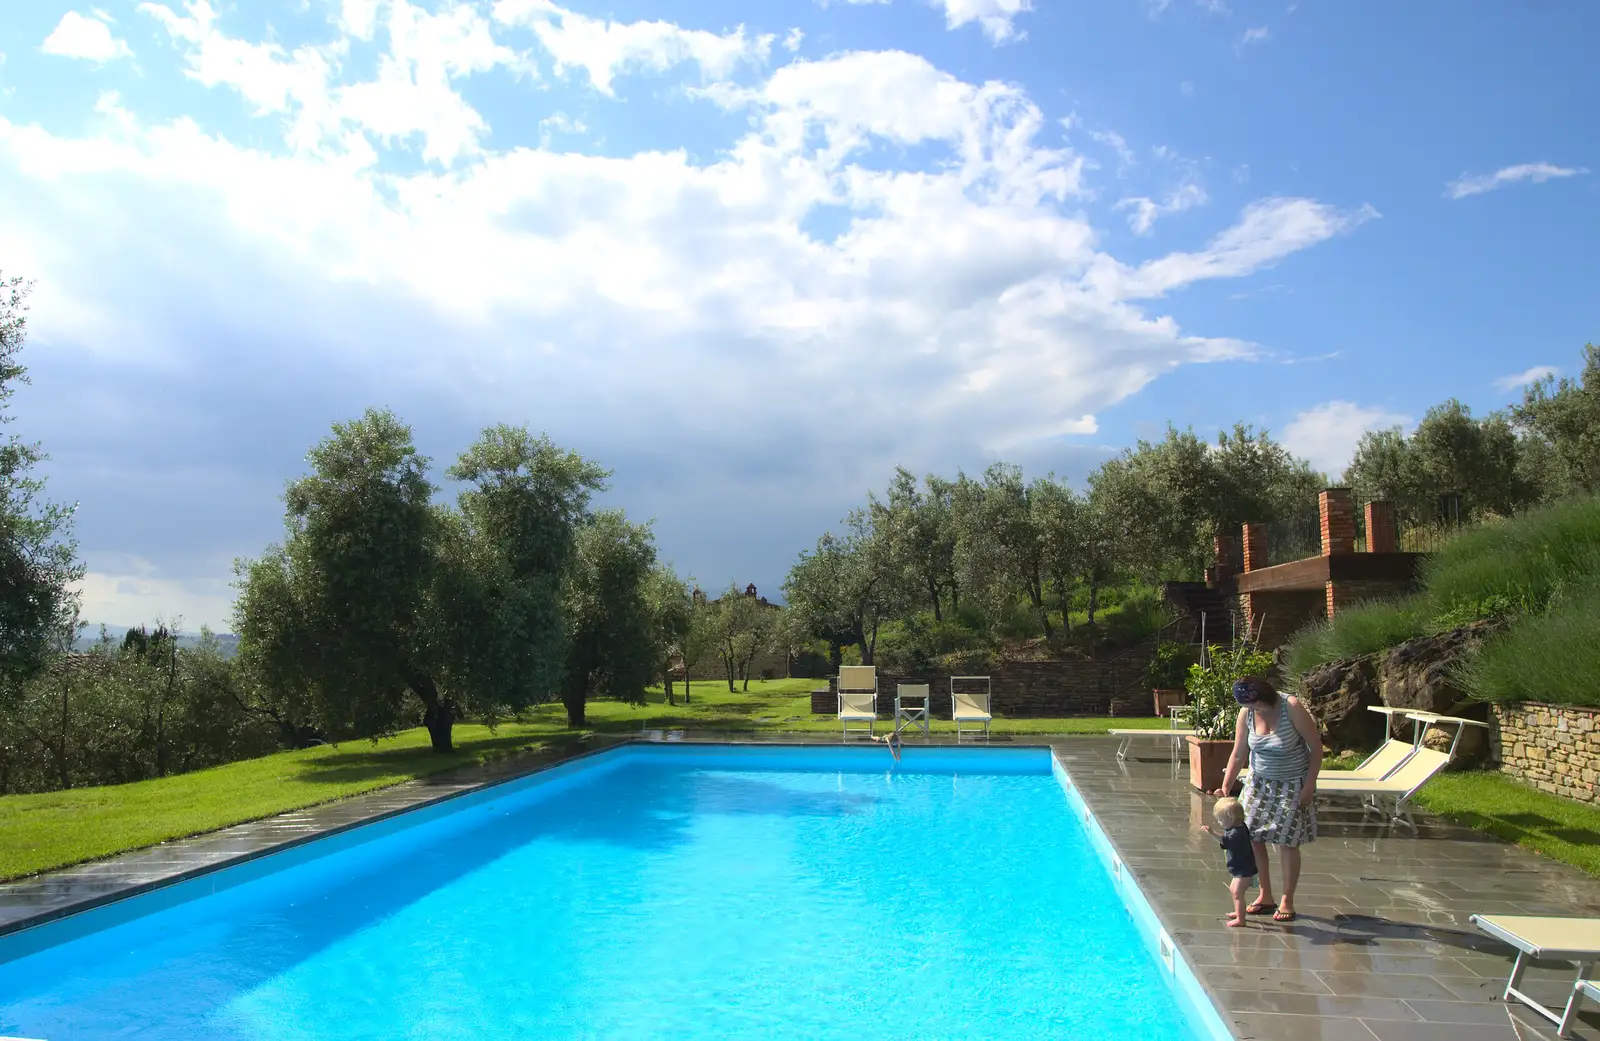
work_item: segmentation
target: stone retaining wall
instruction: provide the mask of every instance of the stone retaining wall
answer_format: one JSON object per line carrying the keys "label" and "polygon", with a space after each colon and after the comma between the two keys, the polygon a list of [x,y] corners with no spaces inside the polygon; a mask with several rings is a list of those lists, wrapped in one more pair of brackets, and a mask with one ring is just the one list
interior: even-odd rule
{"label": "stone retaining wall", "polygon": [[[1009,662],[996,667],[991,676],[994,714],[1015,717],[1049,717],[1097,715],[1146,716],[1152,715],[1152,693],[1142,685],[1148,655],[1130,654],[1112,661]],[[879,671],[878,680],[880,716],[892,716],[894,694],[898,683],[927,683],[931,687],[934,718],[950,718],[950,675],[899,676]],[[837,714],[837,700],[831,679],[825,688],[820,681],[812,696],[812,713],[824,715]],[[957,689],[983,689],[964,685]]]}
{"label": "stone retaining wall", "polygon": [[1600,709],[1535,703],[1493,705],[1490,730],[1491,758],[1499,764],[1501,771],[1543,791],[1590,803],[1600,803]]}

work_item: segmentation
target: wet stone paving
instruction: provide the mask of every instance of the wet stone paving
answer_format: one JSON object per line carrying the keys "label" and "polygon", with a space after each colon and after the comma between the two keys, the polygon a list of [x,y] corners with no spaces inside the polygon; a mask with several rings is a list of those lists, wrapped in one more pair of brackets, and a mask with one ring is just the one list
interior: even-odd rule
{"label": "wet stone paving", "polygon": [[[1222,924],[1230,908],[1221,851],[1197,828],[1210,820],[1211,800],[1189,789],[1186,768],[1154,748],[1119,762],[1112,738],[1084,737],[994,742],[1015,747],[1048,741],[1234,1034],[1243,1041],[1541,1041],[1556,1038],[1554,1025],[1501,996],[1514,953],[1469,924],[1471,914],[1600,915],[1600,880],[1466,828],[1421,815],[1417,835],[1363,817],[1358,808],[1319,803],[1319,840],[1306,848],[1295,922],[1280,925],[1263,916],[1241,930]],[[383,790],[0,885],[0,935],[497,783],[620,742],[608,737],[516,756],[493,764],[459,768]],[[1522,989],[1550,1006],[1564,1005],[1574,972],[1566,963],[1534,964]],[[635,740],[837,744],[839,736],[771,737],[644,731]],[[1579,1018],[1571,1037],[1600,1041],[1600,1014],[1592,1009]]]}
{"label": "wet stone paving", "polygon": [[[1119,762],[1109,741],[1059,738],[1052,748],[1237,1037],[1265,1041],[1507,1041],[1556,1038],[1556,1026],[1518,1004],[1500,1001],[1515,951],[1483,934],[1468,921],[1473,914],[1600,916],[1600,880],[1464,827],[1420,815],[1417,835],[1362,816],[1359,808],[1318,800],[1319,839],[1306,847],[1294,923],[1253,918],[1244,930],[1223,925],[1230,906],[1222,854],[1198,828],[1209,821],[1212,802],[1188,787],[1186,765],[1176,775],[1164,752],[1150,750],[1148,759]],[[1570,992],[1574,970],[1568,963],[1535,963],[1521,988],[1536,999],[1560,1009]],[[1600,1016],[1592,1010],[1583,1015],[1569,1036],[1600,1041]]]}

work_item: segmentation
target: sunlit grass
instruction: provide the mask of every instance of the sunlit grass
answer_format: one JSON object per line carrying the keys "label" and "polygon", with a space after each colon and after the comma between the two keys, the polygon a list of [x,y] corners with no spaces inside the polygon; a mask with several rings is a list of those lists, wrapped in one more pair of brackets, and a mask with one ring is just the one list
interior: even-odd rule
{"label": "sunlit grass", "polygon": [[[588,726],[581,731],[570,730],[561,704],[550,704],[493,728],[467,723],[454,728],[455,753],[441,756],[430,752],[427,731],[417,728],[375,742],[361,741],[279,753],[192,773],[122,785],[0,797],[0,878],[13,878],[343,798],[487,758],[544,746],[585,733],[625,734],[661,729],[773,734],[838,732],[836,718],[811,715],[809,691],[819,680],[752,681],[747,690],[728,691],[726,682],[695,681],[685,705],[682,684],[675,685],[676,705],[669,705],[658,687],[643,706],[596,700],[588,705]],[[1001,735],[1094,734],[1116,727],[1166,726],[1165,719],[1109,718],[1001,719],[994,720],[993,731]],[[951,722],[935,719],[931,725],[935,734],[954,733]]]}

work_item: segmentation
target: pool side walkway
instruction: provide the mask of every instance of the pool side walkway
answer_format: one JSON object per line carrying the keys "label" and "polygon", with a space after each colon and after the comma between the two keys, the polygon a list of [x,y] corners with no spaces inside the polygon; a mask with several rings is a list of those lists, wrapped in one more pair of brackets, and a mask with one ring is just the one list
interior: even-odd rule
{"label": "pool side walkway", "polygon": [[[1512,955],[1469,925],[1473,913],[1600,915],[1600,880],[1471,830],[1425,817],[1416,837],[1362,819],[1359,811],[1319,811],[1322,837],[1306,849],[1297,923],[1283,925],[1257,919],[1244,931],[1222,926],[1228,903],[1221,853],[1197,828],[1209,820],[1210,800],[1193,793],[1162,752],[1151,750],[1147,760],[1118,761],[1107,737],[1026,737],[995,741],[996,746],[1050,745],[1240,1041],[1554,1041],[1554,1026],[1499,997]],[[0,935],[475,790],[630,740],[838,745],[837,735],[749,735],[647,731],[627,737],[603,737],[446,772],[355,797],[0,885]],[[1558,964],[1531,969],[1524,988],[1541,1001],[1564,1003],[1571,968]],[[1600,1041],[1600,1016],[1590,1011],[1572,1034],[1583,1041]]]}
{"label": "pool side walkway", "polygon": [[[1600,915],[1600,880],[1462,826],[1424,817],[1417,836],[1319,801],[1320,839],[1305,848],[1296,922],[1280,926],[1266,917],[1241,930],[1222,924],[1230,906],[1221,850],[1197,829],[1209,821],[1212,802],[1189,789],[1186,765],[1177,777],[1164,754],[1151,750],[1149,759],[1119,763],[1110,741],[1059,738],[1051,747],[1238,1038],[1265,1041],[1555,1041],[1555,1027],[1519,1005],[1498,1000],[1513,961],[1510,948],[1490,940],[1469,923],[1471,914]],[[1571,986],[1572,967],[1562,963],[1530,969],[1524,989],[1537,999],[1561,1006]],[[1570,1036],[1591,1041],[1600,1040],[1600,1019],[1591,1010]]]}

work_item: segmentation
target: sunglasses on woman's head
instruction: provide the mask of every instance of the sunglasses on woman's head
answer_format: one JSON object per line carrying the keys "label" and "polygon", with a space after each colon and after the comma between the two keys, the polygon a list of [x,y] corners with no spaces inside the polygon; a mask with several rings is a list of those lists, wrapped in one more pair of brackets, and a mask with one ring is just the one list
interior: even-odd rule
{"label": "sunglasses on woman's head", "polygon": [[1233,694],[1237,702],[1243,705],[1251,704],[1259,699],[1258,692],[1254,684],[1243,681],[1234,683]]}

